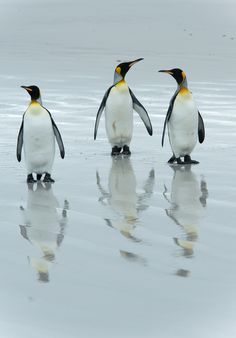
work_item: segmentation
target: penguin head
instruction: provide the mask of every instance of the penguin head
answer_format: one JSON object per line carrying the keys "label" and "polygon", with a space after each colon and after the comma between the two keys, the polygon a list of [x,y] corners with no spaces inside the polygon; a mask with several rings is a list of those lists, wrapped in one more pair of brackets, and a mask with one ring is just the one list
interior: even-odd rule
{"label": "penguin head", "polygon": [[140,58],[133,61],[120,63],[115,69],[114,80],[114,84],[118,83],[118,82],[123,80],[124,79],[126,74],[133,65],[142,60],[144,59],[142,58]]}
{"label": "penguin head", "polygon": [[159,72],[162,72],[167,73],[173,76],[177,82],[179,84],[177,85],[182,85],[186,80],[186,75],[184,71],[178,68],[173,68],[175,69],[165,70],[159,70]]}
{"label": "penguin head", "polygon": [[31,100],[33,101],[37,101],[41,103],[41,96],[40,91],[38,87],[34,85],[30,85],[32,86],[21,86],[21,88],[25,89],[29,94],[31,96]]}

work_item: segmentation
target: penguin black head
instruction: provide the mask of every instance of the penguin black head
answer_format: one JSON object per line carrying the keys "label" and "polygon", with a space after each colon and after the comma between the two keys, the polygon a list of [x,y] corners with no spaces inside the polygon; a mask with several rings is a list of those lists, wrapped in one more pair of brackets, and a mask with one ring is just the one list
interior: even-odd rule
{"label": "penguin black head", "polygon": [[175,69],[165,70],[159,70],[159,72],[162,72],[167,73],[173,76],[179,85],[181,85],[186,79],[186,75],[184,71],[178,68],[173,68]]}
{"label": "penguin black head", "polygon": [[34,85],[30,86],[21,86],[21,88],[23,88],[28,92],[31,97],[32,102],[33,101],[35,101],[39,100],[41,95],[40,96],[40,91],[38,87]]}
{"label": "penguin black head", "polygon": [[115,71],[114,82],[116,83],[124,79],[124,78],[126,74],[133,65],[138,62],[144,59],[142,58],[140,58],[133,61],[120,63],[115,69]]}
{"label": "penguin black head", "polygon": [[143,60],[143,58],[139,58],[139,59],[133,61],[121,63],[116,67],[115,71],[124,78],[126,74],[133,65],[138,62],[142,60]]}

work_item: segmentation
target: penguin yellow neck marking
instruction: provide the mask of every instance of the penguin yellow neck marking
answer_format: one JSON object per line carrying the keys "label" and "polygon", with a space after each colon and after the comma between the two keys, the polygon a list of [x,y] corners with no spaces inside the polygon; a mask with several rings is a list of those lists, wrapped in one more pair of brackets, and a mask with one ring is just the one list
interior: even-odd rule
{"label": "penguin yellow neck marking", "polygon": [[31,105],[36,106],[41,104],[37,101],[35,99],[34,101],[33,99],[30,103],[30,106],[33,106]]}
{"label": "penguin yellow neck marking", "polygon": [[125,85],[126,85],[126,81],[124,79],[120,81],[114,86],[118,87],[121,87]]}
{"label": "penguin yellow neck marking", "polygon": [[33,115],[37,115],[42,114],[42,112],[46,109],[42,109],[42,107],[40,103],[35,100],[32,100],[29,105],[28,110],[28,114]]}
{"label": "penguin yellow neck marking", "polygon": [[118,82],[115,86],[116,90],[120,93],[126,93],[128,90],[128,86],[125,80],[122,80]]}
{"label": "penguin yellow neck marking", "polygon": [[191,94],[191,93],[186,87],[182,87],[179,92],[179,93],[181,96],[185,96]]}

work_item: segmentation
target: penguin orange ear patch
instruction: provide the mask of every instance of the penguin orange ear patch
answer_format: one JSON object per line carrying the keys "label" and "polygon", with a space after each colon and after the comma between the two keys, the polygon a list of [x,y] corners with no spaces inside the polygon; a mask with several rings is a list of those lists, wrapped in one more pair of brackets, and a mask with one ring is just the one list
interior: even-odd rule
{"label": "penguin orange ear patch", "polygon": [[182,71],[182,75],[183,79],[186,79],[186,75],[184,71]]}
{"label": "penguin orange ear patch", "polygon": [[116,67],[116,71],[119,75],[121,72],[121,68],[120,67]]}

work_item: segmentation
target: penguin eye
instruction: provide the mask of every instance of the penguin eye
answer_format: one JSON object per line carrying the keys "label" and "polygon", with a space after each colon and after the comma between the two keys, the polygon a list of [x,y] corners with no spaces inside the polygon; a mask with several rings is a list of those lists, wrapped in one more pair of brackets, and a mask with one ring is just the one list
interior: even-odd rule
{"label": "penguin eye", "polygon": [[119,75],[121,72],[121,68],[120,67],[116,67],[116,71]]}

